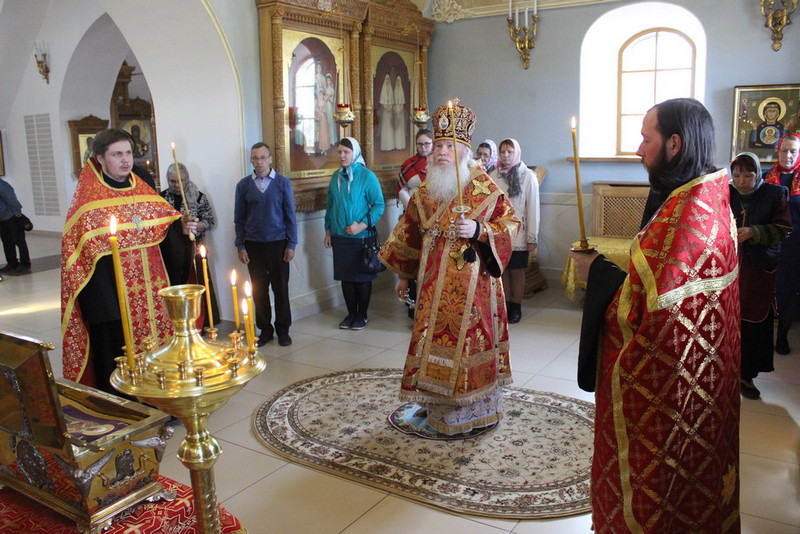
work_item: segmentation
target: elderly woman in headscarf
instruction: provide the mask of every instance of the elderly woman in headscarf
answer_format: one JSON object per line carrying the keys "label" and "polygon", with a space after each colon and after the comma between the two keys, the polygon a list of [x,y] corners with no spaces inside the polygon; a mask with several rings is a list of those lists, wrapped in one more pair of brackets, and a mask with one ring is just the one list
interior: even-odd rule
{"label": "elderly woman in headscarf", "polygon": [[337,151],[341,167],[335,171],[329,183],[325,221],[324,247],[333,249],[334,279],[341,281],[342,290],[348,313],[338,326],[343,329],[362,330],[368,322],[367,312],[371,296],[372,282],[377,274],[363,272],[360,263],[363,248],[362,239],[366,237],[368,227],[374,226],[383,214],[385,206],[380,184],[375,174],[365,166],[359,143],[353,137],[345,137],[338,142]]}
{"label": "elderly woman in headscarf", "polygon": [[[181,162],[177,162],[180,173],[180,181],[174,163],[167,168],[168,187],[159,194],[178,211],[184,214],[184,193],[188,210],[188,224],[180,219],[172,223],[165,238],[160,245],[162,255],[171,285],[191,283],[202,283],[202,271],[199,254],[199,246],[204,243],[205,233],[215,227],[215,217],[207,196],[202,193],[191,179],[187,167]],[[220,317],[212,285],[209,280],[212,299],[212,311],[216,323]],[[186,232],[187,228],[192,230],[191,238]],[[207,318],[203,317],[203,322],[207,326]]]}
{"label": "elderly woman in headscarf", "polygon": [[496,167],[498,159],[498,153],[496,143],[490,139],[484,139],[478,146],[476,150],[476,160],[482,164],[486,173],[490,174]]}
{"label": "elderly woman in headscarf", "polygon": [[796,134],[787,134],[780,139],[777,146],[777,160],[765,174],[765,182],[786,187],[789,192],[789,206],[792,222],[792,231],[786,240],[782,243],[778,262],[776,284],[778,327],[775,349],[779,354],[789,354],[788,333],[791,324],[800,314],[800,277],[797,273],[800,269],[800,136]]}
{"label": "elderly woman in headscarf", "polygon": [[518,323],[521,318],[521,302],[524,291],[525,273],[531,253],[535,252],[538,242],[539,216],[539,198],[538,181],[534,173],[522,162],[520,144],[514,139],[509,138],[502,140],[499,146],[498,167],[489,174],[510,201],[515,210],[517,217],[523,222],[514,241],[511,259],[502,276],[509,323]]}
{"label": "elderly woman in headscarf", "polygon": [[737,239],[739,244],[741,323],[741,393],[745,398],[754,399],[760,398],[760,393],[752,380],[761,372],[773,372],[773,336],[775,276],[781,242],[791,229],[791,217],[789,211],[787,191],[785,187],[767,183],[762,179],[759,159],[754,153],[742,152],[730,164],[732,179],[730,186],[731,206],[737,225]]}

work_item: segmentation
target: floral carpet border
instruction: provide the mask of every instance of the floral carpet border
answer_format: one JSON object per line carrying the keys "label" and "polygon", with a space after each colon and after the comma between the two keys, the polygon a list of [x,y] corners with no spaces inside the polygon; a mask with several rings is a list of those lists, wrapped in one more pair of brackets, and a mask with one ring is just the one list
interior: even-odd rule
{"label": "floral carpet border", "polygon": [[450,512],[505,519],[538,519],[566,517],[590,512],[589,481],[592,452],[594,405],[585,401],[555,394],[514,387],[504,387],[505,418],[496,428],[476,438],[454,441],[434,441],[404,434],[391,427],[386,417],[401,403],[398,397],[401,369],[358,369],[310,378],[290,385],[266,400],[253,414],[253,426],[259,440],[267,447],[289,460]]}

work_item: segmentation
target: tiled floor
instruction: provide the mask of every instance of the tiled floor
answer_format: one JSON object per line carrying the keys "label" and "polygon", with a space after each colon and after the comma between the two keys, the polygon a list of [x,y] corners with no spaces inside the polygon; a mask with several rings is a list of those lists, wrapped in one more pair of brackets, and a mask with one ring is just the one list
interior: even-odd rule
{"label": "tiled floor", "polygon": [[[401,367],[409,336],[409,319],[387,289],[373,295],[368,328],[359,332],[338,330],[337,325],[344,315],[343,308],[334,309],[294,322],[291,333],[295,344],[284,349],[271,342],[263,351],[269,361],[266,371],[210,418],[211,429],[224,450],[215,467],[217,498],[244,523],[251,534],[403,533],[473,533],[562,534],[590,532],[589,515],[550,521],[508,521],[453,515],[416,504],[392,495],[285,461],[261,446],[251,430],[251,413],[270,395],[295,381],[325,373],[363,367]],[[787,356],[776,355],[776,370],[755,380],[764,398],[759,401],[743,400],[741,420],[741,452],[743,532],[755,534],[798,534],[800,525],[800,325],[796,326],[789,339],[796,352]],[[515,385],[593,400],[592,395],[581,391],[575,385],[575,367],[581,310],[579,306],[563,298],[560,288],[556,284],[524,302],[522,322],[510,328]],[[52,356],[54,371],[60,376],[59,271],[55,269],[19,277],[7,277],[0,285],[0,329],[54,342],[56,349]],[[179,426],[161,466],[165,475],[189,484],[189,473],[174,456],[184,433]],[[59,239],[33,234],[28,238],[33,258],[58,254]]]}

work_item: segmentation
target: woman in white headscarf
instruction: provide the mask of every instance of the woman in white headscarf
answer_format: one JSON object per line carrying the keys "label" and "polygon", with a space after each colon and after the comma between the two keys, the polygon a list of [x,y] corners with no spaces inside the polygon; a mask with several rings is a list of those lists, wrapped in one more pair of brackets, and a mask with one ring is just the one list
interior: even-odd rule
{"label": "woman in white headscarf", "polygon": [[512,257],[502,276],[508,314],[508,323],[518,323],[521,319],[521,302],[524,291],[525,279],[525,270],[528,265],[529,255],[535,251],[538,243],[539,215],[539,200],[538,181],[534,173],[522,162],[520,145],[515,139],[507,138],[500,142],[497,168],[489,174],[509,199],[516,212],[517,217],[521,220],[522,224],[513,244]]}
{"label": "woman in white headscarf", "polygon": [[324,243],[326,248],[333,248],[334,280],[340,280],[348,314],[338,326],[343,329],[362,330],[368,322],[367,311],[371,295],[372,283],[377,274],[362,272],[360,264],[363,246],[361,240],[367,236],[367,227],[375,225],[384,212],[384,200],[379,181],[373,172],[366,168],[359,143],[353,137],[345,137],[338,142],[337,149],[341,166],[333,175],[329,184],[325,222],[325,233]]}
{"label": "woman in white headscarf", "polygon": [[476,153],[476,158],[483,166],[486,173],[489,174],[496,168],[498,159],[498,151],[495,142],[490,139],[484,139],[478,146]]}

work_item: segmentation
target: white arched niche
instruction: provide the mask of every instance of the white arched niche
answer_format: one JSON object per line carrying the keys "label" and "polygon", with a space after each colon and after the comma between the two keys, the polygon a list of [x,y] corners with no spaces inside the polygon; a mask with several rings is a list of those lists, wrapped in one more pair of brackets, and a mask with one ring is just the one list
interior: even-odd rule
{"label": "white arched niche", "polygon": [[616,156],[618,64],[620,47],[631,37],[645,30],[657,28],[670,28],[680,31],[693,41],[696,47],[696,66],[694,88],[695,97],[702,102],[705,88],[706,58],[707,47],[705,31],[696,16],[684,7],[664,2],[643,2],[613,9],[596,20],[587,32],[582,43],[580,62],[580,121],[579,128],[581,157],[611,157]]}

